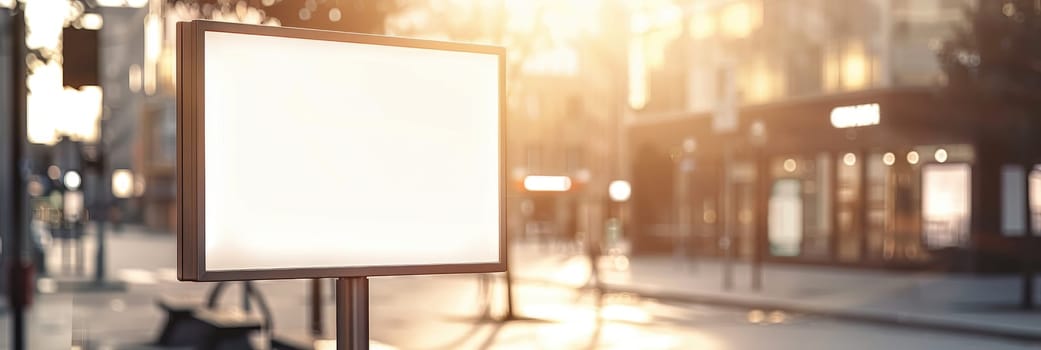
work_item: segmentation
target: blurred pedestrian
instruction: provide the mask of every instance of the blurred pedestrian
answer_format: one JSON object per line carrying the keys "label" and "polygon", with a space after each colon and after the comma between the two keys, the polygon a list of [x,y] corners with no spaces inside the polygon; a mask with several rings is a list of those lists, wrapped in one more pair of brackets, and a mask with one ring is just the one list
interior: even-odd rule
{"label": "blurred pedestrian", "polygon": [[592,285],[598,292],[602,292],[602,283],[599,268],[599,261],[602,254],[601,239],[597,231],[591,228],[586,233],[586,241],[585,248],[587,256],[589,260],[590,268],[590,276],[586,286]]}

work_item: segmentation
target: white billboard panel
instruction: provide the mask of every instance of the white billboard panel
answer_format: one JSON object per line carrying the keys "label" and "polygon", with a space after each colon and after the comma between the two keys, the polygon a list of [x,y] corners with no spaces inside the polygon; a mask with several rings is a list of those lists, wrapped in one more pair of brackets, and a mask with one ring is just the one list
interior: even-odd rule
{"label": "white billboard panel", "polygon": [[502,271],[505,266],[503,238],[502,48],[342,33],[197,21],[179,26],[179,97],[180,229],[180,277],[189,280],[332,277]]}

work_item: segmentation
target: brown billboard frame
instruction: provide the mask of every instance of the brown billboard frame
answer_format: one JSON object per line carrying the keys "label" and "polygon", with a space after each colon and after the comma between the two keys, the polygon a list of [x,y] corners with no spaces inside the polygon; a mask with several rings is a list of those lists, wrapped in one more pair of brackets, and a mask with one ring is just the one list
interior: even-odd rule
{"label": "brown billboard frame", "polygon": [[[197,20],[177,23],[176,49],[177,159],[177,277],[183,281],[223,281],[268,279],[335,278],[378,276],[501,272],[506,270],[507,259],[505,193],[507,184],[505,178],[505,51],[503,47],[307,29],[278,27]],[[205,266],[205,108],[205,73],[204,56],[206,32],[220,32],[362,44],[463,52],[496,55],[499,63],[498,86],[499,216],[499,250],[498,261],[493,263],[472,263],[416,265],[356,266],[309,268],[226,270],[206,271]]]}

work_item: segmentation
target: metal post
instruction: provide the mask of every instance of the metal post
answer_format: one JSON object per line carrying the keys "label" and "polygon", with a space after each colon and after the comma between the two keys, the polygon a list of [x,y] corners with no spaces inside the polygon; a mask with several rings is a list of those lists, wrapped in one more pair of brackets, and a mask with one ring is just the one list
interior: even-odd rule
{"label": "metal post", "polygon": [[[515,320],[516,316],[514,312],[514,300],[512,290],[513,282],[510,270],[509,258],[506,262],[507,267],[504,274],[506,294],[506,313],[503,319],[506,321]],[[510,234],[512,230],[506,230],[506,244],[504,248],[509,256],[509,247],[512,246],[513,240]],[[526,230],[528,221],[526,217],[524,221],[525,232],[522,232],[522,239]],[[491,310],[493,304],[491,299],[489,299],[489,305],[488,309]],[[493,290],[492,285],[489,285],[489,290]]]}
{"label": "metal post", "polygon": [[[1023,270],[1022,281],[1021,307],[1026,310],[1033,310],[1036,306],[1034,292],[1035,275],[1038,261],[1031,252],[1032,248],[1022,249],[1019,254]],[[1036,218],[1032,214],[1031,209],[1031,197],[1028,195],[1024,204],[1024,209],[1026,213],[1024,222],[1025,226],[1024,234],[1028,240],[1035,238],[1033,230]],[[1030,189],[1030,176],[1033,165],[1032,162],[1027,162],[1023,166],[1025,177],[1026,188]],[[1024,247],[1035,247],[1039,245],[1026,244]]]}
{"label": "metal post", "polygon": [[723,169],[722,173],[723,177],[723,191],[722,211],[723,237],[721,241],[722,248],[724,249],[723,274],[723,279],[722,283],[724,291],[733,289],[733,266],[732,245],[733,241],[732,237],[731,206],[732,199],[731,186],[730,171],[733,164],[732,159],[732,146],[729,142],[725,145],[724,156]]}
{"label": "metal post", "polygon": [[96,284],[100,284],[104,283],[106,266],[104,258],[105,254],[105,220],[103,216],[107,214],[106,205],[100,205],[101,210],[98,214],[98,219],[96,223],[97,237],[95,256],[95,274],[94,279]]}
{"label": "metal post", "polygon": [[76,276],[81,277],[85,275],[85,252],[83,238],[84,229],[82,221],[86,218],[82,215],[73,226],[73,235],[77,237],[75,241],[76,269]]}
{"label": "metal post", "polygon": [[369,321],[368,306],[368,282],[367,277],[350,277],[348,278],[338,278],[336,282],[336,328],[337,350],[369,350],[369,340],[368,325]]}
{"label": "metal post", "polygon": [[507,308],[505,317],[503,319],[507,321],[516,319],[516,316],[514,312],[514,300],[512,290],[512,278],[510,273],[509,268],[505,271],[506,289],[507,303],[506,308]]}
{"label": "metal post", "polygon": [[321,279],[311,279],[310,287],[311,289],[311,314],[310,327],[312,335],[316,336],[320,336],[324,333],[323,326],[322,308],[323,304],[322,302]]}
{"label": "metal post", "polygon": [[242,301],[241,299],[242,305],[242,310],[247,314],[251,312],[252,308],[250,298],[252,294],[252,282],[248,280],[242,282]]}
{"label": "metal post", "polygon": [[96,284],[100,285],[104,283],[106,271],[105,256],[106,239],[105,234],[105,224],[110,207],[110,196],[112,196],[109,186],[112,177],[107,173],[106,158],[106,148],[104,144],[104,130],[105,123],[103,119],[100,124],[97,150],[97,168],[99,175],[97,202],[95,206],[96,215],[96,226],[97,232],[95,258],[95,274],[94,279]]}
{"label": "metal post", "polygon": [[12,97],[10,113],[10,155],[15,167],[11,178],[10,189],[13,197],[11,222],[13,221],[10,246],[11,257],[7,264],[11,269],[13,283],[10,287],[9,294],[12,311],[12,338],[11,348],[15,350],[26,349],[24,312],[29,295],[29,286],[27,286],[26,269],[23,261],[24,237],[28,232],[28,205],[26,195],[27,168],[24,153],[26,141],[25,109],[26,97],[26,88],[25,53],[25,12],[19,9],[17,3],[11,23],[11,85]]}
{"label": "metal post", "polygon": [[768,206],[767,202],[769,197],[767,187],[767,171],[768,163],[764,160],[761,152],[757,149],[755,161],[757,165],[755,185],[755,213],[756,213],[753,243],[754,252],[752,257],[751,276],[751,285],[753,290],[758,291],[762,291],[763,269],[763,263],[764,255],[767,254],[766,243],[766,235],[767,225],[766,225]]}
{"label": "metal post", "polygon": [[1021,308],[1027,310],[1031,310],[1035,308],[1034,293],[1034,274],[1033,267],[1029,258],[1022,258],[1023,262],[1021,301]]}

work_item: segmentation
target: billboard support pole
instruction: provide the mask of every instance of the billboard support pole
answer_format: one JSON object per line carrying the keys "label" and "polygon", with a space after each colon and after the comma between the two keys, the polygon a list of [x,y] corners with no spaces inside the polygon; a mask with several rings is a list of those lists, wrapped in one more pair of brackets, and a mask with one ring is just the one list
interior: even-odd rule
{"label": "billboard support pole", "polygon": [[29,209],[26,187],[29,173],[28,162],[25,152],[27,143],[26,126],[26,60],[20,59],[26,55],[25,33],[26,29],[24,3],[19,10],[17,2],[9,22],[9,39],[11,63],[10,79],[11,107],[1,113],[9,113],[9,125],[4,125],[11,131],[3,130],[7,137],[0,136],[0,140],[7,138],[9,158],[13,166],[9,173],[8,194],[11,205],[10,213],[0,213],[7,216],[5,227],[9,232],[10,242],[5,242],[5,248],[11,252],[4,267],[8,268],[8,297],[11,310],[11,339],[10,348],[14,350],[22,350],[27,348],[25,328],[25,312],[32,297],[31,266],[30,262],[23,261],[25,238],[29,231],[28,223]]}
{"label": "billboard support pole", "polygon": [[367,277],[350,277],[348,278],[337,278],[336,283],[336,350],[368,350],[369,346],[368,281]]}

